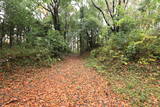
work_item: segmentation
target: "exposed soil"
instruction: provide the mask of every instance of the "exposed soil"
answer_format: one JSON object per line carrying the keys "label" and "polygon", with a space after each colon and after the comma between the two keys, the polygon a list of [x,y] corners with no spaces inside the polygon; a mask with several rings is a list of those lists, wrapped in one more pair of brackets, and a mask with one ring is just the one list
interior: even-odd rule
{"label": "exposed soil", "polygon": [[127,103],[126,102],[119,99],[118,95],[114,94],[110,89],[110,85],[104,78],[99,75],[92,69],[85,67],[85,63],[83,58],[76,56],[70,56],[72,57],[67,57],[65,60],[54,65],[50,68],[42,68],[38,69],[30,68],[24,68],[18,69],[15,71],[4,77],[4,74],[1,74],[0,81],[1,81],[0,92],[0,106],[7,107],[125,107],[123,106],[128,107]]}

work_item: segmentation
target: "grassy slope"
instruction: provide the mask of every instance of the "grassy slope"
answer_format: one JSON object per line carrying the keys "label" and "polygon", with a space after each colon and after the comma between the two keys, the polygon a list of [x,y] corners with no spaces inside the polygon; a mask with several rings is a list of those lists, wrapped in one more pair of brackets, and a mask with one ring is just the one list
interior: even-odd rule
{"label": "grassy slope", "polygon": [[100,63],[97,59],[93,58],[89,58],[88,57],[86,66],[96,68],[98,72],[106,77],[106,78],[110,83],[111,87],[112,87],[114,92],[119,93],[122,97],[122,98],[130,101],[132,106],[139,106],[137,107],[143,106],[147,107],[156,106],[160,105],[160,66],[156,65],[140,65],[133,63],[131,63],[127,65],[123,65],[118,61],[107,62],[104,64]]}

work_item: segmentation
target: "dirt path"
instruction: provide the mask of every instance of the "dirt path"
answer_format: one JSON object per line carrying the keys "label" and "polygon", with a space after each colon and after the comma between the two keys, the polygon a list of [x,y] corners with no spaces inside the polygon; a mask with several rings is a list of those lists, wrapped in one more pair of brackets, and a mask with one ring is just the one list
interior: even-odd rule
{"label": "dirt path", "polygon": [[8,107],[122,107],[126,107],[125,102],[119,100],[116,95],[112,93],[107,85],[107,82],[93,70],[85,67],[84,65],[84,61],[83,59],[76,56],[66,58],[63,62],[61,62],[55,65],[51,68],[43,68],[37,70],[31,69],[22,69],[18,70],[12,75],[8,77],[10,79],[3,80],[2,85],[0,88],[0,102],[1,106]]}

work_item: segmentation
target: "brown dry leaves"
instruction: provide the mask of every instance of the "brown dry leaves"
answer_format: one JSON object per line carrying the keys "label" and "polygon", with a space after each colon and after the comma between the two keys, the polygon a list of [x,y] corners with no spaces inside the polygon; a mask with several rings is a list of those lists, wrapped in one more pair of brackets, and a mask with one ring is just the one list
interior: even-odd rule
{"label": "brown dry leaves", "polygon": [[25,68],[17,70],[12,74],[10,74],[7,78],[9,79],[6,79],[2,78],[2,73],[1,76],[2,86],[0,89],[0,105],[6,107],[121,107],[128,106],[125,101],[118,100],[118,96],[113,93],[107,85],[107,83],[104,79],[91,69],[85,67],[83,59],[73,56],[74,57],[69,57],[64,60],[64,61],[52,66],[52,68],[30,69],[25,69]]}

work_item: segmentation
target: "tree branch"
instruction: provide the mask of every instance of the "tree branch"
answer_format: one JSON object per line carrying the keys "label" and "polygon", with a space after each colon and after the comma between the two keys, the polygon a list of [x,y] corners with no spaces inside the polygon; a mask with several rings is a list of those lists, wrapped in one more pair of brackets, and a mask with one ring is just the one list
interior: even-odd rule
{"label": "tree branch", "polygon": [[119,3],[118,3],[120,7],[121,4],[121,0],[119,0]]}
{"label": "tree branch", "polygon": [[125,5],[125,7],[126,9],[129,2],[129,0],[126,0]]}
{"label": "tree branch", "polygon": [[92,3],[95,8],[101,12],[105,21],[108,26],[111,26],[107,20],[103,11],[103,10],[94,3],[93,0],[91,0]]}
{"label": "tree branch", "polygon": [[110,15],[110,16],[112,19],[113,21],[113,16],[109,6],[109,4],[107,0],[105,0],[105,2],[107,6],[108,11]]}
{"label": "tree branch", "polygon": [[112,9],[113,13],[113,17],[114,16],[115,10],[115,0],[113,0],[113,6],[112,4],[113,11]]}
{"label": "tree branch", "polygon": [[52,11],[41,4],[37,4],[39,5],[44,9],[49,12],[50,12]]}

